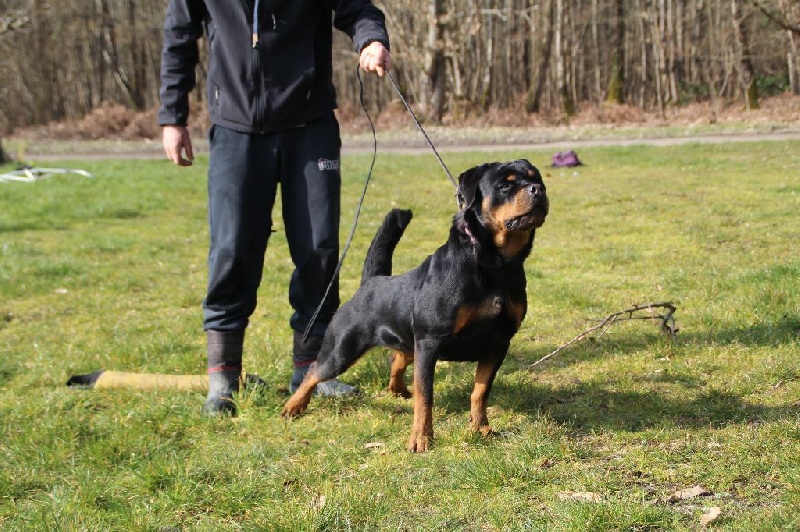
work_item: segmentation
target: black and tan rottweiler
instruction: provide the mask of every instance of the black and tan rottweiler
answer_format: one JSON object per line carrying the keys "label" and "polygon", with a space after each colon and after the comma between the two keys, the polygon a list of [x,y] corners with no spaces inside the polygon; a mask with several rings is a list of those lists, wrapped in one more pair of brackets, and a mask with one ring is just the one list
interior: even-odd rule
{"label": "black and tan rottweiler", "polygon": [[507,163],[487,163],[468,170],[459,176],[459,192],[463,200],[463,208],[454,218],[449,239],[418,267],[402,275],[391,276],[392,254],[411,218],[409,210],[393,210],[388,214],[370,246],[364,266],[361,286],[352,299],[338,310],[327,329],[317,361],[301,385],[284,406],[283,416],[294,416],[306,410],[316,384],[341,375],[371,347],[384,346],[396,351],[391,364],[389,391],[404,397],[412,397],[404,381],[406,367],[413,363],[414,421],[407,449],[413,452],[426,452],[433,437],[432,416],[434,371],[437,360],[477,362],[474,390],[471,395],[471,427],[488,435],[487,400],[495,376],[505,357],[512,337],[518,330],[527,310],[526,281],[523,264],[531,251],[536,229],[543,224],[550,207],[540,172],[525,159]]}

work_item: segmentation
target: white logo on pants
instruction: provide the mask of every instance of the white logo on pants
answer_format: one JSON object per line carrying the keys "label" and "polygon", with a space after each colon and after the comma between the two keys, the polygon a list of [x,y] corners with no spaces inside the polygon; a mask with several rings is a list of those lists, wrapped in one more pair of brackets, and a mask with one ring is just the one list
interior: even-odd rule
{"label": "white logo on pants", "polygon": [[320,171],[331,170],[338,171],[340,168],[340,160],[332,160],[321,158],[318,161],[318,166]]}

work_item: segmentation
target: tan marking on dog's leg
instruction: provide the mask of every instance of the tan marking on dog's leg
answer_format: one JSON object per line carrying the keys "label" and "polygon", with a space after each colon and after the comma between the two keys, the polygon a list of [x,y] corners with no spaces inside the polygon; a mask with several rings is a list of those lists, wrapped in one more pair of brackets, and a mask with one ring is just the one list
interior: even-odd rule
{"label": "tan marking on dog's leg", "polygon": [[486,437],[494,432],[488,424],[487,405],[488,393],[492,377],[495,370],[496,360],[479,361],[476,369],[475,380],[475,385],[471,397],[471,408],[470,423],[473,431],[479,432]]}
{"label": "tan marking on dog's leg", "polygon": [[315,367],[313,364],[303,381],[291,398],[286,402],[282,412],[282,417],[293,417],[303,412],[307,407],[315,388],[320,381],[316,374]]}
{"label": "tan marking on dog's leg", "polygon": [[417,375],[417,369],[415,366],[415,372],[413,384],[414,410],[414,419],[407,449],[411,452],[421,453],[427,451],[433,438],[432,417],[432,405],[426,403],[423,397],[420,380]]}
{"label": "tan marking on dog's leg", "polygon": [[405,375],[406,369],[413,361],[413,355],[396,350],[392,357],[388,390],[395,395],[408,399],[412,396],[405,382]]}

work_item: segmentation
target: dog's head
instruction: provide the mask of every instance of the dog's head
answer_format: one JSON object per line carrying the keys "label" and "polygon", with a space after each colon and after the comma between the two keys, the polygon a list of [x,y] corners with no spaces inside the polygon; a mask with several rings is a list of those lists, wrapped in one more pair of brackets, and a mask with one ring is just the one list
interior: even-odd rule
{"label": "dog's head", "polygon": [[543,224],[549,211],[549,203],[544,182],[538,169],[525,159],[503,163],[488,163],[473,168],[462,173],[459,178],[459,194],[463,198],[463,212],[473,211],[480,223],[492,236],[493,243],[502,256],[509,258],[514,258],[529,251],[535,229]]}

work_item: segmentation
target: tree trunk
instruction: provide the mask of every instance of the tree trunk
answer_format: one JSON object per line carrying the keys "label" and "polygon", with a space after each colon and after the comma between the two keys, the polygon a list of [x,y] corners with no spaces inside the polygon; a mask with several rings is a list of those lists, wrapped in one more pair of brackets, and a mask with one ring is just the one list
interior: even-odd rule
{"label": "tree trunk", "polygon": [[606,101],[609,103],[622,104],[625,100],[625,62],[624,49],[625,27],[625,15],[624,0],[615,0],[615,10],[613,40],[611,47],[612,51],[609,80]]}
{"label": "tree trunk", "polygon": [[739,47],[740,61],[740,81],[742,89],[744,93],[746,108],[749,110],[758,109],[759,105],[759,96],[753,64],[751,58],[749,43],[749,36],[743,14],[737,0],[731,0],[731,5],[734,30]]}
{"label": "tree trunk", "polygon": [[664,0],[658,0],[658,6],[653,9],[651,16],[650,30],[652,35],[653,57],[653,77],[655,84],[656,104],[660,115],[663,119],[664,113],[664,98],[666,73],[665,62],[665,43],[663,29],[664,18],[663,13]]}
{"label": "tree trunk", "polygon": [[2,143],[2,139],[0,139],[0,164],[10,162],[10,157],[8,156],[4,150]]}
{"label": "tree trunk", "polygon": [[132,103],[137,110],[144,110],[146,105],[145,100],[145,62],[144,47],[140,44],[137,25],[138,14],[137,9],[138,3],[133,1],[129,3],[128,17],[129,15],[129,30],[131,35],[130,48],[130,58],[133,74],[133,78],[130,85]]}
{"label": "tree trunk", "polygon": [[[793,95],[800,95],[800,73],[798,70],[798,36],[790,29],[786,29],[786,33],[787,51],[786,55],[787,59],[787,69],[790,86],[790,90]],[[788,19],[796,20],[795,14],[800,4],[792,3],[787,4],[786,0],[780,0],[779,5],[782,13],[785,13]]]}
{"label": "tree trunk", "polygon": [[545,86],[550,63],[552,48],[552,44],[554,39],[555,19],[555,0],[551,0],[548,4],[547,24],[544,44],[542,54],[537,71],[537,75],[532,85],[533,89],[528,96],[526,104],[526,109],[528,113],[538,113],[541,108],[541,101]]}
{"label": "tree trunk", "polygon": [[[640,39],[641,63],[640,69],[641,77],[639,91],[639,106],[644,109],[647,106],[646,95],[648,65],[647,56],[647,38],[646,40],[647,30],[645,27],[643,15],[637,17]],[[636,0],[636,12],[644,13],[644,8],[641,1]]]}
{"label": "tree trunk", "polygon": [[591,5],[591,33],[592,39],[593,55],[594,93],[593,102],[601,102],[603,98],[602,85],[601,63],[600,56],[600,42],[598,32],[598,0],[592,0]]}
{"label": "tree trunk", "polygon": [[560,107],[565,116],[570,117],[575,114],[575,106],[570,93],[566,78],[565,59],[565,53],[563,49],[563,35],[565,12],[563,4],[564,0],[556,0],[555,43],[556,77],[556,85]]}
{"label": "tree trunk", "polygon": [[488,109],[492,105],[493,83],[493,68],[492,68],[495,52],[494,48],[495,43],[494,14],[483,15],[486,25],[486,41],[484,61],[482,72],[482,89],[479,103],[484,109]]}
{"label": "tree trunk", "polygon": [[121,63],[117,45],[116,28],[108,0],[100,0],[100,7],[102,15],[102,35],[103,41],[102,55],[103,59],[107,64],[119,88],[131,105],[135,106],[135,98],[133,94],[132,86],[127,73]]}
{"label": "tree trunk", "polygon": [[445,75],[446,65],[444,49],[446,25],[444,16],[446,7],[445,0],[430,0],[429,7],[428,28],[425,61],[425,74],[423,94],[423,101],[428,115],[440,124],[444,113],[445,91]]}

